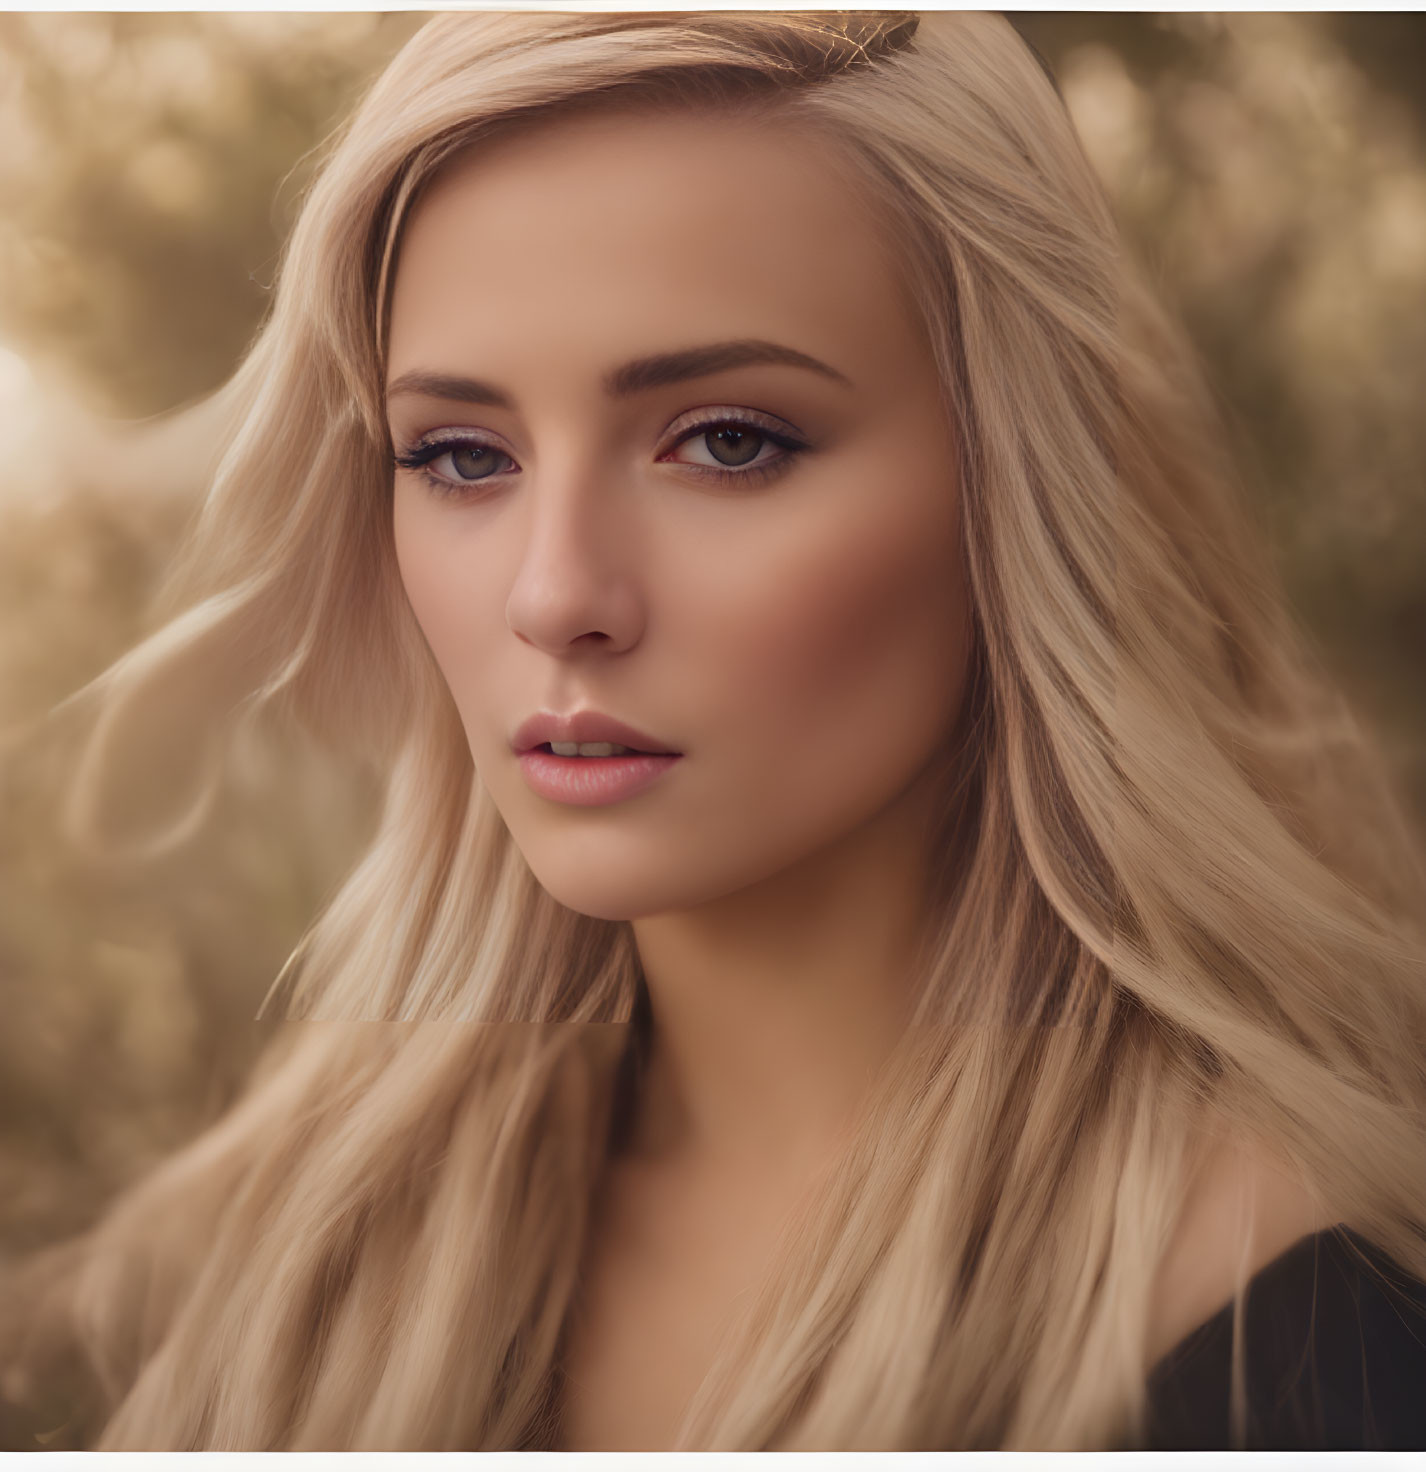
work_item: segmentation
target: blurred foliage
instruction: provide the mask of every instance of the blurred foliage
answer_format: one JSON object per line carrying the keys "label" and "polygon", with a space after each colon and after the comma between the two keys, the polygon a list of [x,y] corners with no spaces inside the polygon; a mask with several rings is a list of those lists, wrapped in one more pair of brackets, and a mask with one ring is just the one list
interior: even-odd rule
{"label": "blurred foliage", "polygon": [[0,332],[39,366],[54,362],[81,386],[88,401],[127,415],[154,413],[191,400],[220,384],[250,340],[265,307],[279,251],[315,163],[314,151],[421,17],[366,14],[303,15],[238,13],[0,14],[0,97],[7,147],[0,161]]}
{"label": "blurred foliage", "polygon": [[323,141],[421,17],[369,14],[0,14],[0,387],[0,979],[7,1023],[0,1035],[0,1250],[21,1251],[84,1227],[114,1191],[166,1154],[229,1103],[272,1025],[252,1021],[269,982],[368,834],[375,803],[371,783],[290,737],[250,742],[233,763],[215,810],[197,838],[167,859],[144,864],[100,863],[60,837],[60,811],[83,723],[41,717],[150,630],[154,595],[198,500],[211,455],[201,408],[172,427],[118,424],[194,402],[225,381],[266,310],[278,254]]}
{"label": "blurred foliage", "polygon": [[[0,589],[0,973],[6,1024],[0,1035],[0,1251],[25,1249],[83,1226],[114,1191],[215,1115],[232,1096],[264,1033],[251,1017],[284,957],[371,831],[373,783],[288,736],[255,742],[239,754],[213,818],[182,852],[153,864],[100,865],[61,841],[56,810],[74,759],[68,725],[40,718],[150,628],[152,594],[200,495],[209,450],[201,414],[127,430],[118,424],[192,403],[226,379],[268,304],[277,255],[325,137],[420,18],[409,14],[0,14]],[[1420,815],[1426,809],[1426,151],[1426,20],[1416,15],[1168,15],[1072,12],[1012,17],[1050,63],[1137,253],[1200,345],[1241,455],[1248,487],[1301,615],[1384,738]]]}
{"label": "blurred foliage", "polygon": [[1426,34],[1426,15],[1141,15],[1025,13],[1015,21],[1052,64],[1087,148],[1109,186],[1130,242],[1202,351],[1253,499],[1300,614],[1359,707],[1375,718],[1419,816],[1426,817],[1426,416]]}

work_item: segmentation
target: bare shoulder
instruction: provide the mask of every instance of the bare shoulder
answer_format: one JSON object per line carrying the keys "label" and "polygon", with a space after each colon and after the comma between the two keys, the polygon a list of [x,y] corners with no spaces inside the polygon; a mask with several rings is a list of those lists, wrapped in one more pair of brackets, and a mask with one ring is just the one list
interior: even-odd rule
{"label": "bare shoulder", "polygon": [[1183,1210],[1158,1273],[1152,1295],[1147,1349],[1150,1366],[1231,1300],[1238,1284],[1247,1280],[1304,1237],[1333,1225],[1337,1218],[1330,1206],[1311,1192],[1291,1164],[1268,1146],[1222,1132],[1206,1138],[1194,1166]]}

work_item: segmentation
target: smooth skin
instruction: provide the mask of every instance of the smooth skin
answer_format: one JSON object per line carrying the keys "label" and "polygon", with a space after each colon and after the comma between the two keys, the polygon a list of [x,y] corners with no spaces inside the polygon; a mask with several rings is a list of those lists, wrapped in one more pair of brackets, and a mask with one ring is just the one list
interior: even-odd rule
{"label": "smooth skin", "polygon": [[[409,601],[459,710],[477,772],[536,877],[560,902],[589,915],[631,921],[654,1012],[653,1058],[629,1150],[613,1163],[601,1196],[568,1347],[564,1445],[573,1449],[665,1449],[708,1364],[723,1317],[759,1280],[782,1222],[834,1158],[838,1139],[908,1021],[910,964],[923,931],[930,817],[950,769],[970,650],[969,596],[962,569],[957,447],[928,343],[878,219],[834,148],[791,127],[693,111],[645,115],[601,110],[545,124],[454,161],[421,199],[404,235],[392,303],[388,380],[397,558]],[[652,788],[604,807],[568,807],[526,786],[509,741],[527,715],[587,708],[618,717],[685,754]],[[799,360],[722,363],[676,378],[619,371],[647,359],[730,343],[773,344]]]}

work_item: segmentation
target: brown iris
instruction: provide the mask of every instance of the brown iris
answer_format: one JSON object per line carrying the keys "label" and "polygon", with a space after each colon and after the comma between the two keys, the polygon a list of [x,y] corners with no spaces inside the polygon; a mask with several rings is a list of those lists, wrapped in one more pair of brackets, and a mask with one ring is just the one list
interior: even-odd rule
{"label": "brown iris", "polygon": [[476,446],[460,446],[450,451],[451,463],[457,474],[464,479],[478,479],[493,473],[498,462],[504,457],[502,452],[488,447]]}
{"label": "brown iris", "polygon": [[705,434],[705,440],[714,457],[729,465],[744,465],[756,456],[764,437],[755,431],[730,426],[726,426]]}

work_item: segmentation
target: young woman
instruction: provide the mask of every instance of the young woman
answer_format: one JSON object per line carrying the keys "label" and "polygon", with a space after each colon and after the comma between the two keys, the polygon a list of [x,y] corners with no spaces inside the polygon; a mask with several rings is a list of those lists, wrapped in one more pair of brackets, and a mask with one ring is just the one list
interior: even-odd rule
{"label": "young woman", "polygon": [[1426,874],[1373,757],[1295,633],[1235,505],[1209,408],[1179,344],[1125,262],[1106,202],[1051,83],[1008,25],[992,15],[445,14],[420,31],[374,87],[332,154],[293,235],[272,317],[232,387],[240,412],[188,562],[187,611],[113,670],[75,803],[89,826],[119,825],[140,757],[161,770],[179,832],[221,731],[198,716],[278,705],[391,771],[382,831],[280,980],[294,1023],[238,1108],[129,1195],[88,1237],[30,1266],[12,1286],[32,1334],[9,1355],[12,1396],[43,1385],[49,1354],[73,1343],[96,1374],[104,1448],[876,1448],[1425,1445],[1418,1390],[1426,1371]]}

